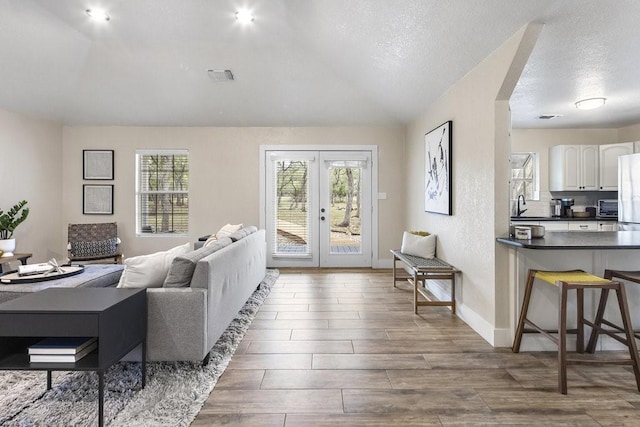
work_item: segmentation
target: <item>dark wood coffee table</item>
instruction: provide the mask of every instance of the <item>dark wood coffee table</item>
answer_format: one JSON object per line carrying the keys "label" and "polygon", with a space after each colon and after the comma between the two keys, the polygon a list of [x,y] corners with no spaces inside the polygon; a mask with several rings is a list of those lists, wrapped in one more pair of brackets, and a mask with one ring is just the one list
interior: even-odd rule
{"label": "dark wood coffee table", "polygon": [[[146,346],[147,312],[146,289],[88,288],[74,288],[70,289],[48,289],[34,293],[0,304],[0,370],[47,370],[47,389],[51,388],[51,371],[97,371],[99,378],[98,420],[101,427],[103,423],[104,376],[106,370],[137,346],[142,344],[142,388],[146,382]],[[46,337],[98,337],[98,348],[75,363],[30,363],[27,347]]]}

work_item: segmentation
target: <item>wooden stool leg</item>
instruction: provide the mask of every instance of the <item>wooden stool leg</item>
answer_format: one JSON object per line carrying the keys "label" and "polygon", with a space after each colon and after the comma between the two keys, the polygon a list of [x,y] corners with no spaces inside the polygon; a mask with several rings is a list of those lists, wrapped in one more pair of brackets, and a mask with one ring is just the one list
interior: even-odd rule
{"label": "wooden stool leg", "polygon": [[584,289],[580,288],[576,288],[577,299],[576,297],[577,305],[577,330],[576,353],[584,353]]}
{"label": "wooden stool leg", "polygon": [[567,362],[566,346],[567,314],[567,295],[568,291],[566,282],[558,282],[560,289],[559,308],[558,331],[558,389],[561,394],[567,394],[567,374],[566,370]]}
{"label": "wooden stool leg", "polygon": [[608,298],[609,293],[609,289],[602,289],[600,298],[597,310],[596,315],[593,322],[594,326],[592,329],[589,341],[586,350],[589,353],[594,353],[598,338],[600,333],[598,327],[600,327],[602,322],[606,305]]}
{"label": "wooden stool leg", "polygon": [[522,306],[518,324],[515,334],[512,350],[514,353],[518,353],[520,348],[526,318],[528,311],[530,299],[531,299],[532,289],[535,277],[536,270],[528,270],[528,276],[527,281],[525,287],[525,292]]}
{"label": "wooden stool leg", "polygon": [[631,358],[633,361],[633,368],[636,380],[637,389],[640,391],[640,365],[638,353],[628,308],[625,289],[623,284],[618,283],[619,287],[616,291],[624,329]]}

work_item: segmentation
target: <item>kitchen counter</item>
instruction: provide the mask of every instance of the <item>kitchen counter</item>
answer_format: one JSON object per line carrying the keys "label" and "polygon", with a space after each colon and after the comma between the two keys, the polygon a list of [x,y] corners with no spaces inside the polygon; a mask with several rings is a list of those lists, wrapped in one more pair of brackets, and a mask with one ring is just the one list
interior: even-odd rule
{"label": "kitchen counter", "polygon": [[600,222],[607,221],[617,222],[619,218],[615,217],[589,217],[585,218],[569,217],[553,217],[523,216],[518,217],[511,217],[509,221],[514,222],[524,221],[522,222],[531,221],[577,221],[581,222],[590,221],[596,221]]}
{"label": "kitchen counter", "polygon": [[[518,240],[508,237],[497,237],[498,251],[508,251],[509,268],[501,271],[508,275],[510,315],[509,326],[501,340],[502,345],[506,347],[511,346],[524,294],[529,269],[559,271],[580,269],[586,272],[602,277],[606,269],[637,271],[640,258],[640,231],[610,231],[594,232],[548,231],[542,239]],[[535,295],[529,306],[529,314],[540,327],[551,330],[557,328],[558,304],[558,287],[541,285],[536,287]],[[633,325],[640,325],[640,284],[625,284]],[[556,350],[555,344],[534,334],[524,334],[522,351]],[[598,305],[598,292],[585,292],[584,314],[586,318],[593,318]],[[620,348],[620,344],[608,337],[602,337],[598,343],[599,349],[615,350]],[[616,310],[610,311],[615,305],[610,303],[605,312],[605,318],[618,316]],[[569,300],[569,313],[575,313],[577,309],[575,299],[572,295]],[[569,348],[575,344],[575,336],[569,336]]]}
{"label": "kitchen counter", "polygon": [[551,231],[546,233],[544,237],[527,240],[522,240],[509,237],[502,237],[495,239],[500,243],[519,248],[548,250],[552,249],[557,250],[580,249],[640,249],[640,231],[618,231],[591,233],[566,232]]}

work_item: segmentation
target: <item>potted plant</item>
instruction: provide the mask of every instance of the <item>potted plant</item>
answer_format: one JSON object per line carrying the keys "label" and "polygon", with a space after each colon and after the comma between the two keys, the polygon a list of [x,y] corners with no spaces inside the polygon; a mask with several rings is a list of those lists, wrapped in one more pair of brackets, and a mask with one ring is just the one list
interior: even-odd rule
{"label": "potted plant", "polygon": [[13,256],[13,252],[15,249],[15,240],[13,237],[13,233],[18,225],[25,221],[29,213],[29,208],[25,207],[28,202],[24,200],[19,202],[6,212],[0,210],[0,252],[2,252],[1,257],[6,257]]}

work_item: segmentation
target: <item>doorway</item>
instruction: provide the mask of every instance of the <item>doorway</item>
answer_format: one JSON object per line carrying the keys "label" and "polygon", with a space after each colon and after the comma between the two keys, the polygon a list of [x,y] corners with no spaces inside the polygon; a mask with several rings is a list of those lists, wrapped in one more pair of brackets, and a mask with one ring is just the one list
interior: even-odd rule
{"label": "doorway", "polygon": [[264,150],[263,165],[264,211],[263,215],[267,238],[267,265],[275,267],[372,267],[372,152],[368,150],[278,150]]}

